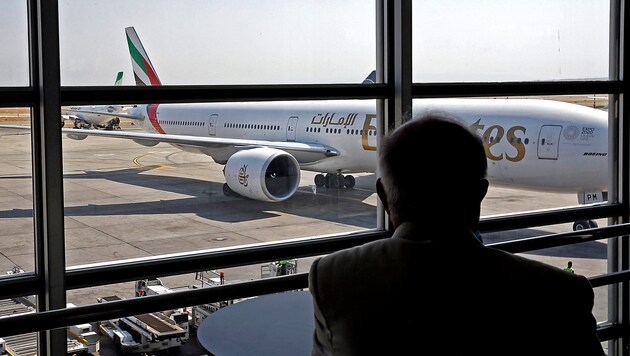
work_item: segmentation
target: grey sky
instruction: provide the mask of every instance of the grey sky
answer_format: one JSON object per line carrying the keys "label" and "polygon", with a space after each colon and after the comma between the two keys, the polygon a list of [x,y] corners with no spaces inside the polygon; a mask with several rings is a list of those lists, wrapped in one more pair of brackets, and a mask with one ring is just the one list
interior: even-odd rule
{"label": "grey sky", "polygon": [[[134,85],[124,31],[127,26],[135,27],[164,84],[211,84],[360,82],[375,67],[375,2],[371,0],[287,0],[283,1],[237,0],[232,1],[200,0],[172,1],[160,0],[60,0],[60,33],[62,85],[111,85],[118,71],[125,71],[124,85]],[[418,0],[413,2],[414,81],[478,81],[575,79],[606,77],[608,72],[608,2],[601,0],[552,0],[504,1]],[[27,85],[26,0],[1,0],[0,8],[0,86]]]}

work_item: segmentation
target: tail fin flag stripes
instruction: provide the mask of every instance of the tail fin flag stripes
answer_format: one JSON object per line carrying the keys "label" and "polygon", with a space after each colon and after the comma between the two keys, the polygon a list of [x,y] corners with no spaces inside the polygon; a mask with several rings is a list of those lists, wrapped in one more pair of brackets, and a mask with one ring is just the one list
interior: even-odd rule
{"label": "tail fin flag stripes", "polygon": [[132,61],[132,64],[136,85],[141,86],[159,86],[161,83],[153,66],[136,32],[134,27],[127,27],[125,30],[129,49]]}

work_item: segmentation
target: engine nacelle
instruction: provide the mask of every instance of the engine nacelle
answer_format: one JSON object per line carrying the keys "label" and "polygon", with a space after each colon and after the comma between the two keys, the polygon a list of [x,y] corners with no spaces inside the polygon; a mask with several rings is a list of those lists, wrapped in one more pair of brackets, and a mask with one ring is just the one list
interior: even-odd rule
{"label": "engine nacelle", "polygon": [[87,135],[78,133],[67,133],[67,137],[74,140],[83,140],[87,138]]}
{"label": "engine nacelle", "polygon": [[151,147],[155,146],[160,142],[156,141],[147,140],[137,139],[131,139],[135,142],[143,146],[147,147]]}
{"label": "engine nacelle", "polygon": [[226,163],[224,172],[226,181],[230,189],[242,196],[257,200],[275,202],[282,201],[292,196],[298,188],[301,174],[299,164],[293,156],[284,151],[271,148],[254,148],[240,151],[232,155]]}

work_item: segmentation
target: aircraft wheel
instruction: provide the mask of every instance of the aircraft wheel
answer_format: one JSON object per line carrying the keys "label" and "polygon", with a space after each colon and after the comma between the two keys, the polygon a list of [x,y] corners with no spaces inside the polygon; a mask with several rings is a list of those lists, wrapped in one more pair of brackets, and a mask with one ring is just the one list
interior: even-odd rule
{"label": "aircraft wheel", "polygon": [[314,178],[314,182],[317,187],[321,187],[325,185],[326,185],[326,177],[322,174],[316,174]]}
{"label": "aircraft wheel", "polygon": [[588,221],[590,228],[597,228],[598,226],[598,225],[594,220],[590,220]]}
{"label": "aircraft wheel", "polygon": [[350,189],[354,187],[356,183],[355,177],[351,175],[347,175],[343,178],[344,186],[344,187]]}
{"label": "aircraft wheel", "polygon": [[230,187],[229,187],[227,183],[224,183],[223,186],[223,192],[225,196],[230,196],[234,194],[234,193]]}
{"label": "aircraft wheel", "polygon": [[326,175],[328,182],[328,187],[335,189],[337,189],[341,187],[341,180],[342,176],[337,174],[328,174]]}
{"label": "aircraft wheel", "polygon": [[582,221],[576,221],[573,225],[573,230],[576,231],[577,231],[590,228],[590,226],[589,222],[585,220],[580,220]]}

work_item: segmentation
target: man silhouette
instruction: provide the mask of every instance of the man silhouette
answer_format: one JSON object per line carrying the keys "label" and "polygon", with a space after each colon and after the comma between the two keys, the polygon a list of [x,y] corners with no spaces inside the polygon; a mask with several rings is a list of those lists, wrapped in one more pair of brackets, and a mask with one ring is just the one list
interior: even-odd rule
{"label": "man silhouette", "polygon": [[395,230],[392,237],[336,252],[314,261],[309,272],[309,289],[313,297],[315,324],[313,355],[563,355],[604,355],[596,330],[596,321],[592,314],[594,295],[591,285],[585,277],[567,273],[561,269],[485,246],[476,237],[482,201],[488,189],[486,155],[481,139],[455,118],[434,111],[404,124],[378,146],[381,177],[377,181],[377,192]]}

